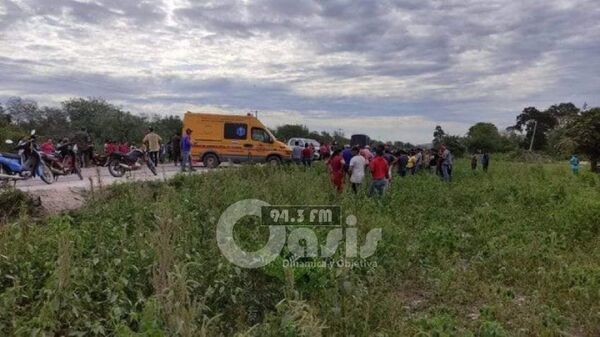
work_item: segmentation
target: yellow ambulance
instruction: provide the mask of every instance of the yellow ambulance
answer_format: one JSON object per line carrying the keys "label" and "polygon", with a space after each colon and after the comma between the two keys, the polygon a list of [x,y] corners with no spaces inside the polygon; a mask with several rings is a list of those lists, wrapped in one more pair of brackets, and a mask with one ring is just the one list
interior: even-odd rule
{"label": "yellow ambulance", "polygon": [[268,129],[253,114],[243,115],[234,115],[188,112],[184,115],[183,124],[183,130],[192,129],[191,137],[192,147],[191,153],[194,159],[202,161],[205,167],[212,168],[216,167],[223,162],[241,163],[246,162],[261,162],[276,165],[291,160],[291,149],[285,144],[277,140]]}

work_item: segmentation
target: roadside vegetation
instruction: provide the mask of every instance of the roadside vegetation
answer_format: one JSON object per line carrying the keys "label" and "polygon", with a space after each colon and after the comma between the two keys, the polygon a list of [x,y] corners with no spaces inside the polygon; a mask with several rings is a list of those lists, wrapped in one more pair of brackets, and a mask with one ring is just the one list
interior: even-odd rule
{"label": "roadside vegetation", "polygon": [[[514,125],[502,130],[492,123],[480,122],[470,127],[465,135],[452,135],[445,132],[440,124],[432,132],[433,139],[430,144],[413,144],[400,140],[392,140],[387,142],[392,148],[410,150],[417,147],[431,147],[438,148],[443,143],[457,157],[482,152],[495,153],[509,153],[516,156],[524,150],[531,150],[538,154],[557,160],[566,160],[576,153],[581,160],[589,160],[592,172],[598,172],[598,162],[600,158],[600,107],[588,107],[587,104],[580,108],[571,103],[559,103],[540,111],[535,107],[526,107],[516,117]],[[37,129],[39,135],[42,139],[51,138],[58,140],[72,136],[82,128],[86,129],[95,144],[97,152],[102,152],[105,140],[110,139],[116,141],[139,145],[148,127],[152,127],[160,136],[168,142],[174,134],[181,133],[182,122],[178,115],[156,114],[151,116],[132,113],[101,98],[73,98],[62,102],[59,107],[38,106],[36,101],[19,97],[10,97],[3,105],[0,101],[0,151],[11,151],[12,147],[3,143],[7,139],[16,140],[28,134],[31,129]],[[350,140],[342,129],[331,130],[331,126],[323,125],[330,130],[309,130],[306,126],[297,124],[277,125],[271,130],[276,137],[284,142],[294,137],[302,137],[314,139],[321,143],[349,144]],[[384,143],[374,139],[372,146]]]}
{"label": "roadside vegetation", "polygon": [[[15,218],[0,228],[0,336],[449,336],[596,336],[600,334],[600,177],[586,170],[576,177],[564,164],[533,164],[493,161],[489,174],[471,172],[466,161],[459,160],[452,183],[445,184],[428,174],[394,180],[388,195],[382,201],[346,192],[339,197],[331,188],[323,165],[309,170],[293,166],[279,168],[245,167],[191,176],[179,176],[167,182],[117,185],[93,194],[84,209],[53,217],[34,225],[26,215]],[[215,225],[223,211],[230,205],[245,198],[257,198],[275,205],[341,205],[343,214],[358,217],[359,243],[370,229],[383,228],[383,238],[371,260],[378,266],[353,268],[283,268],[281,259],[257,270],[240,269],[228,262],[216,247]],[[249,218],[236,227],[237,240],[251,248],[267,241],[268,231]]]}

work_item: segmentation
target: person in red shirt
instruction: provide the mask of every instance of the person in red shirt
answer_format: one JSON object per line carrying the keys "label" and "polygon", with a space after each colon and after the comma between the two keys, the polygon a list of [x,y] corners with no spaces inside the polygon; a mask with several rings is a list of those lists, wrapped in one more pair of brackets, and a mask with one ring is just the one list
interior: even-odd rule
{"label": "person in red shirt", "polygon": [[369,165],[372,176],[372,181],[369,190],[369,195],[372,196],[376,193],[381,197],[384,193],[388,186],[388,180],[390,179],[389,172],[389,166],[387,161],[384,157],[384,150],[383,146],[379,146],[376,151],[376,156],[371,161]]}
{"label": "person in red shirt", "polygon": [[104,145],[104,151],[107,156],[110,156],[114,151],[115,153],[117,149],[115,148],[117,147],[116,143],[115,143],[109,139],[107,139]]}
{"label": "person in red shirt", "polygon": [[118,152],[126,154],[129,153],[130,149],[129,148],[129,144],[127,142],[123,142],[119,144],[118,148]]}
{"label": "person in red shirt", "polygon": [[339,149],[334,152],[329,160],[328,164],[330,176],[331,180],[337,191],[337,192],[341,193],[343,191],[344,177],[344,161],[341,155],[341,151]]}
{"label": "person in red shirt", "polygon": [[330,155],[330,149],[329,147],[326,143],[322,143],[319,150],[320,151],[320,155],[323,160],[325,160],[329,159]]}
{"label": "person in red shirt", "polygon": [[43,153],[51,155],[55,153],[55,149],[54,144],[52,138],[48,138],[44,143],[40,145],[40,148]]}
{"label": "person in red shirt", "polygon": [[312,161],[314,154],[312,149],[309,145],[308,143],[307,143],[302,151],[302,163],[306,166],[310,167],[312,165]]}

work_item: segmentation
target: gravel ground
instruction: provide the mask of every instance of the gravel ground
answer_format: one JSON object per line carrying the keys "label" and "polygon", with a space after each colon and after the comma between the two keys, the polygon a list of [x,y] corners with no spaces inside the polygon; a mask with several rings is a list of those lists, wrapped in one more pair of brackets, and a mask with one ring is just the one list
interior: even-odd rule
{"label": "gravel ground", "polygon": [[[66,210],[76,209],[82,206],[85,200],[84,195],[88,191],[93,187],[95,189],[118,183],[136,181],[145,181],[167,179],[179,173],[179,168],[172,165],[174,164],[165,164],[157,166],[158,175],[154,176],[146,167],[137,171],[130,172],[121,178],[115,178],[110,175],[107,168],[103,167],[97,167],[82,169],[83,180],[80,180],[76,175],[64,176],[60,176],[57,181],[50,185],[45,184],[42,180],[36,178],[24,181],[17,181],[16,188],[41,199],[41,205],[47,213],[57,213]],[[201,168],[197,168],[196,173],[206,172],[208,169]]]}

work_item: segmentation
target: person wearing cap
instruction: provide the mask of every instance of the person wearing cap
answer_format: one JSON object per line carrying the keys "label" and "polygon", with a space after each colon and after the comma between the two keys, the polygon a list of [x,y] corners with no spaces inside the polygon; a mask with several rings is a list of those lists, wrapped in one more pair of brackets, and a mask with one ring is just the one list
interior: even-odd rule
{"label": "person wearing cap", "polygon": [[192,145],[191,138],[192,130],[188,128],[187,130],[186,128],[185,134],[182,138],[181,141],[182,163],[181,167],[181,171],[184,172],[186,171],[186,164],[190,163],[189,164],[190,168],[191,171],[195,171],[192,164],[191,149]]}

